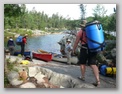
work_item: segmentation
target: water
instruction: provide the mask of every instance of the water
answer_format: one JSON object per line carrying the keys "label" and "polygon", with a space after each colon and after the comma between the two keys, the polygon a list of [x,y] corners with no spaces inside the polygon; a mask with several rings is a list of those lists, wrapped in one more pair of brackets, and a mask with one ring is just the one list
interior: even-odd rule
{"label": "water", "polygon": [[[52,34],[48,35],[44,35],[40,36],[29,37],[27,40],[27,45],[25,46],[25,50],[36,51],[40,49],[50,52],[51,52],[55,53],[60,54],[60,46],[57,42],[61,41],[59,40],[65,35],[63,34]],[[16,45],[15,50],[19,51],[21,49],[20,46]],[[4,45],[7,49],[6,44],[7,46],[7,40],[4,41]]]}
{"label": "water", "polygon": [[28,38],[27,43],[26,47],[25,45],[26,50],[36,51],[40,49],[50,52],[52,52],[60,54],[60,46],[57,42],[61,41],[59,40],[65,35],[63,34],[52,34],[48,35],[38,36]]}

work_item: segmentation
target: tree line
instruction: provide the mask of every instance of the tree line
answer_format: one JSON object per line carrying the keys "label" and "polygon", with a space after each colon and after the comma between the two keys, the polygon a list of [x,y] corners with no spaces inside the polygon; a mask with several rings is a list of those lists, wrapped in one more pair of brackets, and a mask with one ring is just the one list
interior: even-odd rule
{"label": "tree line", "polygon": [[81,10],[81,19],[76,20],[72,20],[69,18],[63,18],[63,16],[59,16],[58,13],[54,14],[50,17],[46,14],[43,12],[37,12],[34,7],[32,11],[28,11],[25,4],[4,4],[4,29],[12,29],[21,28],[34,30],[35,29],[42,30],[46,31],[47,29],[50,30],[50,29],[52,30],[56,28],[62,30],[62,29],[66,29],[70,30],[77,29],[75,28],[80,26],[79,25],[81,22],[81,20],[85,19],[89,22],[95,20],[97,20],[101,22],[103,26],[105,32],[106,31],[110,32],[112,31],[116,31],[116,11],[114,10],[112,14],[107,16],[105,15],[107,11],[101,4],[97,4],[95,9],[93,9],[93,16],[87,17],[85,17],[86,9],[86,7],[89,7],[82,4],[81,3],[79,7]]}
{"label": "tree line", "polygon": [[57,15],[59,14],[54,14],[50,17],[46,14],[43,12],[37,12],[33,7],[33,10],[32,11],[28,11],[26,8],[25,4],[20,5],[18,4],[5,4],[4,7],[4,15],[5,13],[4,22],[4,27],[5,29],[20,28],[24,28],[33,30],[36,29],[40,30],[44,30],[48,28],[57,28],[59,29],[66,28],[66,27],[68,24],[67,25],[65,24],[71,20],[67,19],[66,19],[61,16]]}

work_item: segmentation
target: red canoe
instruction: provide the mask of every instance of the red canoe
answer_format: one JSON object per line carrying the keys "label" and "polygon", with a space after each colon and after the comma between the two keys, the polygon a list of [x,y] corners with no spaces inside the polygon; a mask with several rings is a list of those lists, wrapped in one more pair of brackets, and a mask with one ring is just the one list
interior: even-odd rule
{"label": "red canoe", "polygon": [[32,55],[33,53],[33,58],[35,58],[46,61],[47,62],[52,60],[52,54],[48,53],[43,53],[33,52]]}

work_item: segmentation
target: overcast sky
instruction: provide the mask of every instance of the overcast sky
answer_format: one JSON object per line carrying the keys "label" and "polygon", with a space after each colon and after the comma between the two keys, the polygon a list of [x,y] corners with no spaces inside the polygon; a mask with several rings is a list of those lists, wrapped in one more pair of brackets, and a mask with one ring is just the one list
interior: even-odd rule
{"label": "overcast sky", "polygon": [[[54,14],[58,13],[59,16],[62,16],[66,18],[77,19],[79,19],[81,15],[80,13],[80,9],[79,5],[81,4],[26,4],[26,8],[29,10],[32,10],[35,6],[35,10],[39,12],[40,10],[40,12],[45,11],[43,12],[49,16],[53,16],[51,15]],[[95,8],[96,4],[87,4],[86,11],[86,17],[91,16],[92,16],[93,10]],[[113,10],[114,6],[116,9],[116,4],[102,4],[105,8],[107,11],[107,13],[105,14],[109,15],[114,12]]]}

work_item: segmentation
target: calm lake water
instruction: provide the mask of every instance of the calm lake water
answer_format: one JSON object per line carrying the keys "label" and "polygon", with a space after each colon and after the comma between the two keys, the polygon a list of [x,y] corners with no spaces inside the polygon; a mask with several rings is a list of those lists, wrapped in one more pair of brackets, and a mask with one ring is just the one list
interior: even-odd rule
{"label": "calm lake water", "polygon": [[[29,37],[27,41],[27,46],[26,44],[25,50],[36,51],[40,49],[50,52],[52,52],[60,54],[60,47],[58,43],[56,43],[60,41],[60,39],[65,35],[63,34],[52,34],[48,35],[38,36],[33,37]],[[16,44],[16,50],[20,50],[20,46],[17,46]],[[6,42],[5,45],[6,47]]]}
{"label": "calm lake water", "polygon": [[30,38],[29,37],[27,42],[29,43],[26,45],[26,49],[28,49],[32,51],[38,51],[36,50],[41,49],[49,52],[60,53],[60,47],[58,43],[56,43],[60,41],[60,39],[65,35],[61,34],[52,34],[50,35],[38,36]]}

